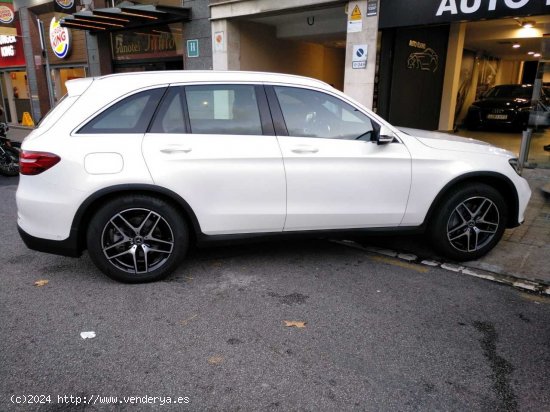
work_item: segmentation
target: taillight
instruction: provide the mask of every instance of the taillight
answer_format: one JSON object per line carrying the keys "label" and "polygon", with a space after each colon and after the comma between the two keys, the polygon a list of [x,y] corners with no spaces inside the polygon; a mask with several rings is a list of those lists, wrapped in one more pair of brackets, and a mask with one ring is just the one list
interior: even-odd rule
{"label": "taillight", "polygon": [[24,150],[20,152],[20,173],[23,175],[36,175],[41,173],[47,170],[52,167],[60,161],[60,157],[54,154],[45,152],[26,151]]}

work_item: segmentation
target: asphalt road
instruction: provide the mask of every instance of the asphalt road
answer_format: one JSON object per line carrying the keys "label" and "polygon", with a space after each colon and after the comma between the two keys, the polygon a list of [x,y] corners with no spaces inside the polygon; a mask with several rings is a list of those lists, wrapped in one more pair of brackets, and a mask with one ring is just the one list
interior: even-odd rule
{"label": "asphalt road", "polygon": [[[100,410],[341,411],[352,410],[379,411],[541,411],[550,409],[550,300],[489,282],[433,268],[403,263],[325,241],[271,243],[198,250],[166,281],[142,285],[123,285],[110,280],[97,271],[86,255],[78,260],[28,251],[17,236],[14,198],[17,179],[0,178],[1,263],[0,270],[0,411],[63,410]],[[304,322],[303,328],[285,326],[285,321]],[[95,338],[83,339],[80,332],[95,332]],[[34,286],[37,280],[48,280],[45,286]]]}

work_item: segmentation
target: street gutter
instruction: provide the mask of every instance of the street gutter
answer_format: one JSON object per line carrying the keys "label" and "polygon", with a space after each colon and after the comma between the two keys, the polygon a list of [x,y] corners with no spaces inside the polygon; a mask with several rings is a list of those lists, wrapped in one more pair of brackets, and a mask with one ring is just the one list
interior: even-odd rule
{"label": "street gutter", "polygon": [[413,263],[433,267],[438,267],[451,272],[487,280],[516,288],[521,290],[550,296],[550,282],[528,280],[511,275],[501,273],[497,273],[479,269],[473,269],[464,265],[427,259],[422,259],[415,255],[410,253],[402,253],[390,249],[368,246],[363,246],[356,242],[348,240],[330,240],[334,243],[373,254],[385,256],[409,263]]}

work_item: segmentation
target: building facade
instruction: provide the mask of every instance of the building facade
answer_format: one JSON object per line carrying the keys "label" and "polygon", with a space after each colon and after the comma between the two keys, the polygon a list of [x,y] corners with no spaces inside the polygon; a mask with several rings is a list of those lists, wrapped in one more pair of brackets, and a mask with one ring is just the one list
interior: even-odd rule
{"label": "building facade", "polygon": [[[72,0],[20,0],[13,5],[21,28],[21,37],[25,60],[21,68],[25,73],[25,92],[19,94],[27,96],[28,104],[26,108],[36,123],[66,93],[65,82],[75,78],[125,72],[155,70],[212,69],[211,38],[208,1],[195,0],[188,1],[160,0],[153,5],[148,1],[110,1],[100,0],[76,2]],[[20,117],[9,119],[13,123],[22,122]],[[0,64],[0,72],[7,70],[14,72],[13,68],[6,69]]]}
{"label": "building facade", "polygon": [[[550,32],[550,0],[420,0],[413,2],[394,0],[335,1],[331,0],[161,0],[152,5],[152,1],[84,0],[78,5],[72,0],[16,0],[13,10],[20,27],[19,47],[23,46],[23,58],[8,64],[6,59],[0,63],[4,105],[14,121],[20,120],[20,111],[30,111],[34,120],[38,121],[64,92],[64,82],[72,78],[142,70],[199,69],[272,71],[315,77],[333,85],[395,124],[426,129],[451,130],[460,124],[470,103],[494,84],[533,82],[540,58],[541,42]],[[63,51],[65,38],[69,39],[68,53],[62,57],[53,50],[51,40]],[[40,25],[44,27],[44,42],[41,42]]]}
{"label": "building facade", "polygon": [[540,55],[542,39],[550,33],[550,0],[420,0],[412,2],[399,0],[323,1],[280,0],[276,2],[268,0],[210,0],[212,26],[213,64],[215,69],[278,71],[315,77],[330,83],[395,124],[433,130],[453,130],[461,121],[469,104],[491,85],[506,83],[532,83]]}

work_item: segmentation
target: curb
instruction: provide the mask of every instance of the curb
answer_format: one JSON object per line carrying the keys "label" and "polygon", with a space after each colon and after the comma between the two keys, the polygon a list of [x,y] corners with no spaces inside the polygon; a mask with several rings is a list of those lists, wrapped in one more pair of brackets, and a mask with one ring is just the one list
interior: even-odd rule
{"label": "curb", "polygon": [[402,253],[389,249],[361,245],[356,242],[348,240],[331,240],[331,242],[356,249],[376,254],[394,258],[410,263],[414,263],[432,267],[438,267],[448,271],[469,276],[487,280],[513,287],[520,290],[550,296],[550,285],[543,282],[538,282],[517,277],[510,275],[501,274],[477,269],[473,269],[453,263],[440,262],[435,260],[426,259],[422,259],[413,254],[407,253]]}
{"label": "curb", "polygon": [[37,127],[35,126],[30,126],[16,125],[8,124],[9,128],[12,129],[27,130],[31,131],[35,129]]}

